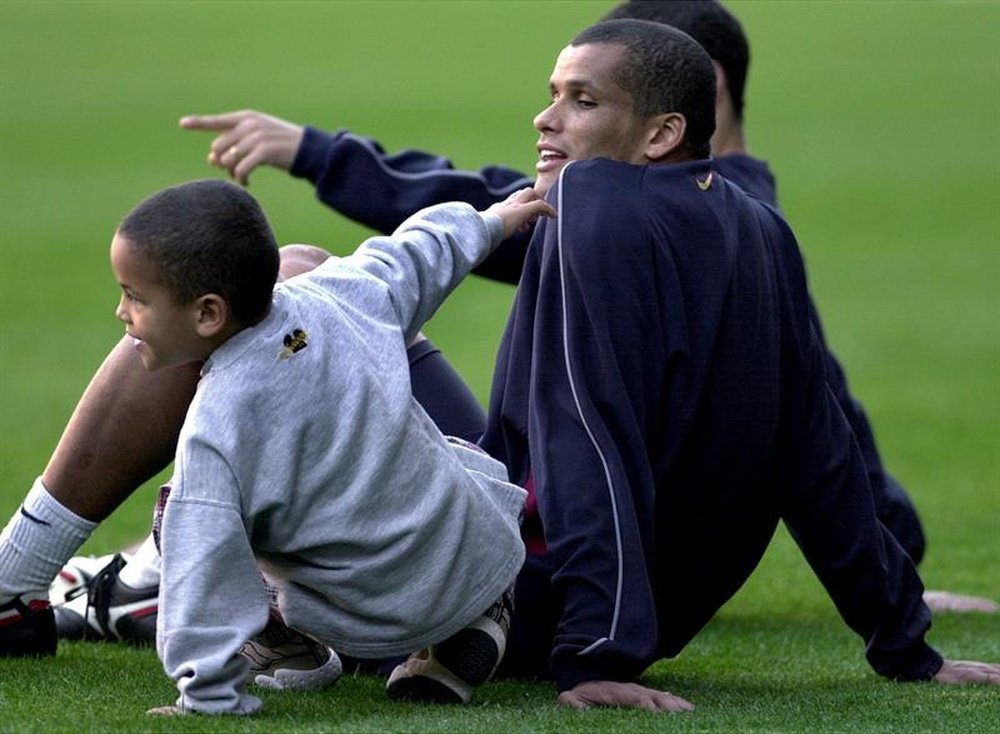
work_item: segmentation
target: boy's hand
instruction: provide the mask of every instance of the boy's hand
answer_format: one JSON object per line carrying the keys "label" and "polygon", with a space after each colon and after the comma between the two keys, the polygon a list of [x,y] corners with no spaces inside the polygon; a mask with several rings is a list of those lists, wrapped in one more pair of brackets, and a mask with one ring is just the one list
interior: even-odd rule
{"label": "boy's hand", "polygon": [[146,711],[147,715],[162,716],[180,716],[185,715],[185,712],[175,705],[164,705],[166,706],[155,707]]}
{"label": "boy's hand", "polygon": [[503,238],[506,239],[516,233],[531,226],[541,216],[556,217],[556,210],[542,198],[531,188],[526,188],[516,192],[503,201],[493,204],[485,212],[498,215],[503,223]]}
{"label": "boy's hand", "polygon": [[275,117],[251,110],[233,112],[213,115],[192,115],[181,118],[179,126],[191,130],[215,131],[219,134],[211,143],[208,159],[209,163],[225,170],[242,185],[247,186],[251,172],[260,165],[270,165],[286,171],[290,170],[304,135],[304,127]]}

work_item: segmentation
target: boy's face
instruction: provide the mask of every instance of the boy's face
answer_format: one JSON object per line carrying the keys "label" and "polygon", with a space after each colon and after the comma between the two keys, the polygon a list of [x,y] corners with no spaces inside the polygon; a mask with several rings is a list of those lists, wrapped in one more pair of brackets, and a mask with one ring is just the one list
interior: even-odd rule
{"label": "boy's face", "polygon": [[116,233],[111,246],[111,266],[123,292],[116,310],[116,317],[125,323],[127,333],[132,339],[146,369],[152,371],[165,367],[183,364],[198,360],[204,348],[196,332],[197,308],[195,304],[179,305],[172,294],[160,280],[158,266],[131,245],[128,239]]}
{"label": "boy's face", "polygon": [[631,163],[648,163],[644,153],[652,127],[653,118],[641,119],[634,116],[632,96],[615,82],[614,73],[625,50],[619,45],[596,43],[567,47],[560,53],[550,80],[551,103],[534,118],[534,126],[539,132],[536,190],[545,193],[557,179],[561,169],[569,160],[584,160],[600,157]]}

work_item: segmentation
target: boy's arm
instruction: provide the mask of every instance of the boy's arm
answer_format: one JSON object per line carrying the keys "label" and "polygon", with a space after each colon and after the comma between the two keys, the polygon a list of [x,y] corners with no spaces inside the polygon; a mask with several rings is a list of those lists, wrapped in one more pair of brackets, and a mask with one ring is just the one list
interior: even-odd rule
{"label": "boy's arm", "polygon": [[165,671],[176,683],[180,694],[175,706],[180,710],[211,714],[251,714],[261,707],[260,699],[246,692],[247,663],[238,653],[244,643],[265,626],[268,612],[268,600],[249,543],[238,505],[213,501],[173,497],[167,501],[160,532],[162,563],[157,646]]}
{"label": "boy's arm", "polygon": [[[463,201],[481,210],[519,190],[532,185],[533,180],[518,171],[501,166],[488,166],[475,171],[459,171],[448,158],[412,149],[389,155],[375,140],[343,130],[329,133],[250,110],[215,115],[187,116],[179,122],[184,129],[212,131],[218,134],[210,145],[209,162],[229,172],[237,180],[246,185],[253,170],[261,165],[271,165],[314,183],[317,199],[349,218],[382,233],[390,233],[416,211],[442,202]],[[474,270],[477,275],[510,283],[518,282],[529,237],[519,233],[508,240]]]}
{"label": "boy's arm", "polygon": [[409,218],[391,236],[370,238],[348,260],[385,283],[407,340],[411,339],[464,277],[506,237],[529,228],[539,216],[555,216],[555,210],[531,189],[523,189],[481,213],[464,203],[443,204],[426,209]]}

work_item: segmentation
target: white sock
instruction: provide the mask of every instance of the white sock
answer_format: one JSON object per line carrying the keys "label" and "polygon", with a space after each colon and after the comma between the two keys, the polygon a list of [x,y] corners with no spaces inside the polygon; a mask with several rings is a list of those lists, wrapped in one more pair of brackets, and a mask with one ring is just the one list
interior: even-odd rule
{"label": "white sock", "polygon": [[22,504],[0,535],[0,603],[4,603],[16,596],[25,596],[29,599],[47,599],[49,586],[55,576],[89,536],[97,524],[77,515],[53,498],[38,476]]}
{"label": "white sock", "polygon": [[160,557],[155,545],[153,537],[151,533],[143,542],[121,570],[119,574],[119,581],[135,589],[140,589],[158,585],[160,581]]}

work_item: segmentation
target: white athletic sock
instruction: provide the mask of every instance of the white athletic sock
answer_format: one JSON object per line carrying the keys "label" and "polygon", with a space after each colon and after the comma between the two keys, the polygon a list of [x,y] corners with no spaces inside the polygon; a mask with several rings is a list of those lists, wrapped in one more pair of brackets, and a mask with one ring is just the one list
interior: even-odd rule
{"label": "white athletic sock", "polygon": [[155,545],[153,537],[151,533],[143,542],[121,570],[118,577],[121,582],[132,588],[139,589],[158,585],[160,581],[160,557]]}
{"label": "white athletic sock", "polygon": [[47,599],[49,586],[55,576],[89,536],[97,524],[77,515],[53,498],[38,476],[22,504],[0,535],[0,605],[17,596],[26,595],[31,599]]}

